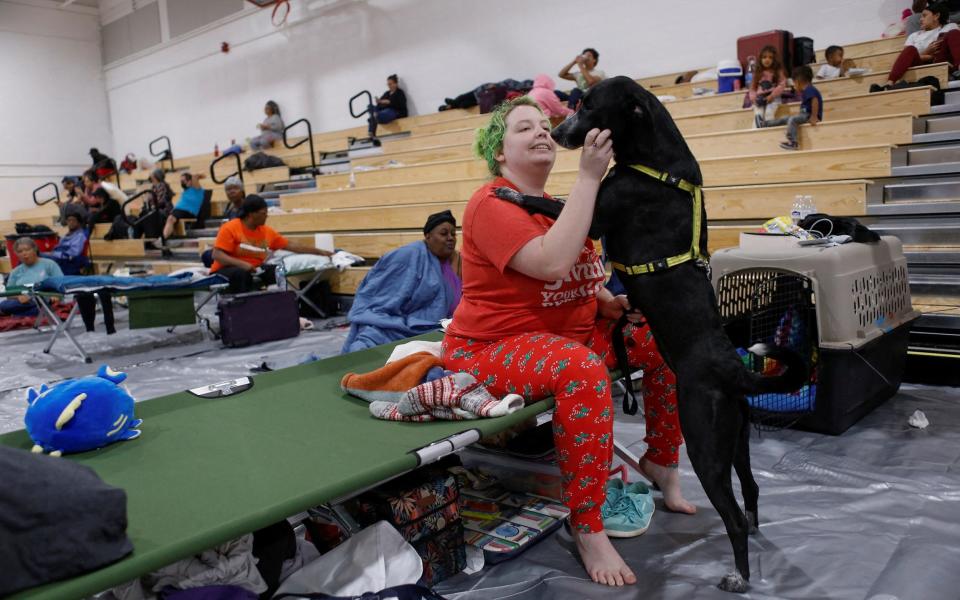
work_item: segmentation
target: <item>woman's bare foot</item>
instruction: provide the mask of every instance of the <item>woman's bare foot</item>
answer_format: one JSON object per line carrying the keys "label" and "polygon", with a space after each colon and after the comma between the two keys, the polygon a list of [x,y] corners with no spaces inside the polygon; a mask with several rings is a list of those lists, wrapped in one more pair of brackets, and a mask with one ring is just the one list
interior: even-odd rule
{"label": "woman's bare foot", "polygon": [[613,546],[606,534],[602,531],[597,533],[585,533],[574,531],[572,535],[575,541],[579,553],[588,574],[594,582],[610,586],[619,586],[635,584],[637,580],[634,574]]}
{"label": "woman's bare foot", "polygon": [[643,457],[640,462],[641,474],[659,487],[663,494],[665,506],[670,511],[691,515],[696,513],[696,507],[684,498],[682,494],[678,469],[659,465]]}

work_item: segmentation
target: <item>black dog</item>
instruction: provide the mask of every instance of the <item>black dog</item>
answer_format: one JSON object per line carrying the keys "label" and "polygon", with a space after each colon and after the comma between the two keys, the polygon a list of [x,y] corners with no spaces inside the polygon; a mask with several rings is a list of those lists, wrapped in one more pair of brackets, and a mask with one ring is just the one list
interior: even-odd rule
{"label": "black dog", "polygon": [[[718,586],[725,591],[745,592],[749,578],[747,535],[757,527],[758,487],[750,470],[748,407],[744,395],[793,391],[801,387],[808,375],[802,357],[790,351],[761,343],[749,348],[753,353],[782,361],[788,367],[782,375],[767,378],[747,370],[721,325],[715,294],[702,265],[693,260],[638,276],[619,272],[632,306],[640,310],[650,326],[661,353],[677,377],[679,417],[692,465],[710,500],[722,518],[734,549],[736,571],[725,575]],[[552,132],[554,139],[565,148],[581,147],[588,131],[594,128],[611,130],[616,164],[604,179],[599,194],[590,236],[605,235],[609,258],[623,265],[642,265],[691,250],[694,217],[691,194],[676,187],[677,180],[661,181],[629,167],[637,163],[699,186],[703,183],[699,166],[665,107],[652,95],[628,77],[617,77],[600,82],[584,95],[580,109]],[[535,211],[558,213],[557,205],[504,193],[505,198]],[[742,485],[746,516],[737,503],[730,479],[734,467]],[[701,208],[700,252],[707,257],[706,212]]]}

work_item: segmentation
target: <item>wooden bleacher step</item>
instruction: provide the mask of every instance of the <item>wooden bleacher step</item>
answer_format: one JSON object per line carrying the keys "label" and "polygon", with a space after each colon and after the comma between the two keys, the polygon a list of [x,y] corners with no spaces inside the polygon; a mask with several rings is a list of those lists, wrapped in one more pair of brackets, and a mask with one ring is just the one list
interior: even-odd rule
{"label": "wooden bleacher step", "polygon": [[[665,103],[672,116],[679,117],[712,113],[727,110],[733,110],[743,107],[745,92],[732,92],[728,93],[686,98]],[[860,77],[846,77],[830,80],[815,81],[814,84],[824,97],[824,105],[828,106],[833,98],[867,93],[871,84],[881,85],[886,82],[889,71],[884,71]],[[947,84],[949,73],[949,66],[946,62],[933,65],[926,65],[909,69],[904,76],[905,81],[914,82],[923,77],[937,77],[942,88]]]}

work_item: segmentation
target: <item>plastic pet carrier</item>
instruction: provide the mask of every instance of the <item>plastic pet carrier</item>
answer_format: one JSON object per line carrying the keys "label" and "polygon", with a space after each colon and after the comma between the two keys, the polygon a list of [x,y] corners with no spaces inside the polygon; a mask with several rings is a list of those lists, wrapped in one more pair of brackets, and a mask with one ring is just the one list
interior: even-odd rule
{"label": "plastic pet carrier", "polygon": [[799,246],[793,236],[743,233],[738,247],[718,251],[711,259],[713,282],[724,327],[747,366],[756,371],[775,375],[780,367],[775,361],[754,356],[743,350],[758,341],[793,349],[803,357],[811,373],[804,387],[791,394],[770,394],[748,397],[754,422],[762,428],[790,426],[838,435],[897,392],[905,368],[909,328],[920,313],[912,309],[906,262],[899,239],[887,235],[875,244],[850,243],[834,247]]}

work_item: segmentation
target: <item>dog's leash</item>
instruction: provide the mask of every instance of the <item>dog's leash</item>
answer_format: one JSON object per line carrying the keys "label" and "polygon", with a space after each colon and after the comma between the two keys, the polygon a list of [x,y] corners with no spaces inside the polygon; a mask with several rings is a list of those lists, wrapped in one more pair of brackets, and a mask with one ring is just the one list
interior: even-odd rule
{"label": "dog's leash", "polygon": [[636,265],[626,265],[616,262],[612,262],[613,268],[629,275],[639,275],[653,273],[671,268],[689,261],[708,261],[708,257],[701,252],[700,245],[702,222],[701,218],[703,203],[702,187],[667,173],[650,168],[643,165],[631,164],[629,167],[663,183],[686,192],[690,195],[693,201],[693,235],[690,249],[681,254]]}
{"label": "dog's leash", "polygon": [[624,390],[624,394],[622,408],[624,413],[628,415],[635,415],[638,410],[638,402],[635,395],[631,379],[631,369],[628,358],[624,333],[626,327],[628,323],[627,313],[625,312],[618,320],[613,329],[611,344],[616,359],[617,367],[621,374]]}

